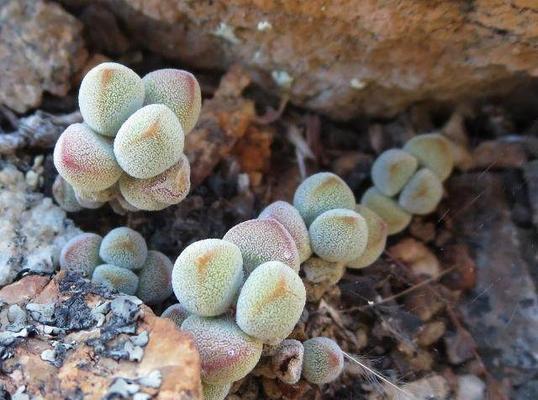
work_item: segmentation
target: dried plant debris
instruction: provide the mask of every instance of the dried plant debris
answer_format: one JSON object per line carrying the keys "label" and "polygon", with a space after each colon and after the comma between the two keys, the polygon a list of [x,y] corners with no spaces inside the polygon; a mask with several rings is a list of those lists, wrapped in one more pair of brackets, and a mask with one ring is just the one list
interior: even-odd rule
{"label": "dried plant debris", "polygon": [[[30,294],[25,292],[14,293],[9,286],[0,291],[0,299],[9,300],[9,305],[2,303],[0,310],[0,352],[2,356],[0,364],[0,386],[13,396],[25,394],[33,398],[43,391],[54,398],[100,398],[105,399],[128,398],[137,399],[166,398],[198,398],[201,392],[199,362],[198,354],[191,339],[185,334],[175,329],[172,322],[158,318],[136,297],[116,294],[103,287],[94,286],[80,274],[63,271],[41,289]],[[33,277],[26,277],[21,280],[30,282]],[[27,382],[25,376],[32,376]]]}

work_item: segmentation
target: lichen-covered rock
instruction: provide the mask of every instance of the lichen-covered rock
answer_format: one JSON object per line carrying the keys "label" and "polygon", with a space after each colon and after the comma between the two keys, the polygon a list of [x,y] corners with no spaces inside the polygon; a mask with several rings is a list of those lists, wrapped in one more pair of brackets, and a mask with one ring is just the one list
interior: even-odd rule
{"label": "lichen-covered rock", "polygon": [[94,132],[86,125],[77,123],[69,126],[61,135],[54,148],[54,165],[62,177],[74,187],[97,192],[108,188],[117,182],[122,172],[120,167],[116,161],[113,150],[112,143],[106,138]]}
{"label": "lichen-covered rock", "polygon": [[335,341],[326,337],[316,337],[303,342],[304,349],[303,364],[303,375],[307,381],[319,385],[331,382],[337,378],[342,372],[344,365],[344,357],[341,349]]}
{"label": "lichen-covered rock", "polygon": [[233,320],[227,317],[213,318],[206,318],[192,315],[183,322],[181,329],[191,333],[199,351],[202,365],[202,380],[206,383],[217,385],[224,385],[242,379],[253,369],[260,359],[263,347],[262,342],[246,334],[237,326]]}
{"label": "lichen-covered rock", "polygon": [[7,0],[0,3],[0,68],[2,75],[0,82],[0,103],[20,113],[24,113],[30,109],[39,106],[44,92],[59,96],[65,96],[71,88],[72,79],[84,64],[87,57],[82,31],[83,27],[81,23],[56,3],[40,0]]}
{"label": "lichen-covered rock", "polygon": [[313,175],[307,178],[298,186],[294,195],[293,204],[303,218],[308,227],[321,213],[337,208],[353,210],[355,205],[355,198],[349,186],[338,176],[329,172],[322,172]]}
{"label": "lichen-covered rock", "polygon": [[76,198],[75,192],[72,186],[59,175],[57,175],[53,184],[52,189],[52,193],[54,198],[60,207],[64,210],[68,212],[77,212],[83,209],[82,207]]}
{"label": "lichen-covered rock", "polygon": [[119,227],[112,230],[104,237],[100,247],[99,254],[102,260],[109,264],[128,269],[137,270],[141,268],[146,260],[148,251],[146,242],[141,234],[127,227]]}
{"label": "lichen-covered rock", "polygon": [[423,168],[416,172],[400,193],[398,203],[403,209],[410,213],[420,215],[425,215],[435,211],[443,195],[443,185],[437,175],[427,168]]}
{"label": "lichen-covered rock", "polygon": [[135,273],[128,269],[109,264],[103,264],[96,267],[91,278],[93,283],[103,285],[108,288],[129,295],[134,295],[137,291],[139,279]]}
{"label": "lichen-covered rock", "polygon": [[266,219],[271,218],[276,220],[282,224],[290,234],[294,240],[299,253],[300,261],[301,263],[310,257],[312,253],[308,231],[305,223],[297,209],[290,204],[284,201],[276,201],[265,208],[260,214],[258,218],[261,219]]}
{"label": "lichen-covered rock", "polygon": [[187,71],[175,69],[163,69],[151,72],[144,76],[143,80],[145,88],[145,104],[163,104],[169,107],[177,116],[182,126],[185,135],[189,133],[196,124],[201,110],[201,92],[199,84],[194,75]]}
{"label": "lichen-covered rock", "polygon": [[150,250],[147,254],[147,258],[138,275],[139,278],[138,289],[135,295],[147,304],[157,304],[167,299],[172,293],[171,277],[173,265],[169,258],[161,252]]}
{"label": "lichen-covered rock", "polygon": [[233,227],[224,235],[223,239],[237,245],[241,251],[245,272],[249,274],[262,263],[275,260],[280,261],[287,265],[297,272],[299,271],[300,264],[298,251],[292,236],[279,222],[273,219],[262,219],[260,220],[251,220],[245,221]]}
{"label": "lichen-covered rock", "polygon": [[103,263],[99,255],[99,249],[102,241],[102,237],[93,233],[83,233],[74,237],[65,244],[61,251],[59,263],[62,270],[73,272],[78,272],[91,279],[91,277],[95,268],[99,265]]}
{"label": "lichen-covered rock", "polygon": [[109,62],[105,62],[91,69],[82,80],[79,92],[79,107],[85,122],[96,132],[102,135],[115,137],[120,127],[127,119],[132,114],[143,105],[144,97],[144,85],[140,77],[129,68],[121,64]]}
{"label": "lichen-covered rock", "polygon": [[227,311],[236,297],[237,293],[243,282],[243,262],[240,249],[232,243],[218,239],[206,239],[193,243],[184,249],[177,259],[175,263],[172,275],[172,283],[174,292],[181,305],[192,313],[207,317],[219,315]]}
{"label": "lichen-covered rock", "polygon": [[151,178],[163,172],[179,161],[183,152],[184,142],[184,132],[176,115],[167,107],[161,104],[153,104],[145,106],[130,116],[120,128],[114,141],[114,153],[121,168],[132,177],[142,179]]}
{"label": "lichen-covered rock", "polygon": [[387,196],[393,196],[400,192],[400,191],[409,180],[416,170],[418,165],[417,159],[407,152],[399,149],[389,149],[382,153],[375,161],[372,166],[371,174],[374,185],[380,192]]}
{"label": "lichen-covered rock", "polygon": [[[115,398],[154,399],[198,399],[203,395],[200,380],[200,360],[194,342],[188,333],[175,329],[172,322],[164,318],[159,318],[136,297],[116,294],[101,286],[94,285],[80,275],[63,271],[52,278],[33,275],[24,278],[0,290],[0,300],[12,306],[0,308],[0,333],[9,332],[8,324],[12,325],[6,316],[10,309],[17,308],[23,322],[16,325],[23,329],[11,336],[12,342],[7,348],[3,340],[2,346],[5,355],[1,365],[12,373],[0,375],[1,393],[16,393],[21,387],[24,398],[42,398],[44,392],[49,399],[110,399]],[[54,317],[45,328],[42,321],[43,313],[29,310],[54,311]]]}
{"label": "lichen-covered rock", "polygon": [[12,282],[20,271],[25,270],[35,273],[52,273],[58,265],[61,250],[67,241],[82,232],[66,217],[65,211],[53,204],[52,199],[44,197],[39,193],[32,192],[25,180],[23,172],[18,171],[12,164],[4,164],[0,170],[0,238],[0,287]]}
{"label": "lichen-covered rock", "polygon": [[139,209],[148,210],[159,210],[180,202],[186,197],[190,189],[190,165],[188,160],[185,155],[181,155],[179,161],[171,167],[154,177],[146,179],[138,179],[125,174],[120,177],[119,184],[120,189],[123,196],[127,202]]}
{"label": "lichen-covered rock", "polygon": [[359,214],[354,211],[345,209],[334,209],[325,212],[318,216],[312,223],[309,228],[309,233],[313,252],[321,258],[331,262],[349,262],[361,256],[366,248],[368,237],[368,227],[364,218]]}
{"label": "lichen-covered rock", "polygon": [[275,344],[286,338],[292,331],[301,316],[306,300],[306,292],[303,282],[296,272],[282,262],[276,261],[270,261],[259,266],[252,272],[245,282],[240,292],[237,303],[236,316],[237,323],[244,332],[268,344]]}
{"label": "lichen-covered rock", "polygon": [[441,181],[443,181],[450,176],[454,164],[452,146],[449,140],[441,134],[431,133],[433,134],[424,134],[416,136],[407,142],[403,149],[416,157],[421,165],[429,169],[438,176]]}
{"label": "lichen-covered rock", "polygon": [[361,204],[362,204],[370,209],[380,216],[387,225],[388,229],[388,234],[391,235],[398,233],[405,229],[411,221],[412,215],[400,207],[395,200],[380,193],[376,188],[372,187],[364,193],[361,199]]}
{"label": "lichen-covered rock", "polygon": [[365,219],[368,229],[368,236],[366,248],[361,256],[346,264],[349,268],[364,268],[376,261],[385,249],[388,232],[388,227],[386,222],[376,213],[364,205],[358,204],[356,207],[356,211]]}

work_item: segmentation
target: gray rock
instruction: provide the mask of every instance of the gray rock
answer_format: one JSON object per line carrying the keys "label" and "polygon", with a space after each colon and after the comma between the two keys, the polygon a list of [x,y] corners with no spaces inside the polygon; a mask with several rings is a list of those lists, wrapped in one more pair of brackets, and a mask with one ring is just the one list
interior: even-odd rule
{"label": "gray rock", "polygon": [[485,400],[485,393],[486,385],[481,379],[474,375],[463,375],[458,377],[458,386],[457,391],[456,400]]}
{"label": "gray rock", "polygon": [[534,160],[527,163],[523,166],[524,176],[526,182],[529,199],[530,204],[533,212],[533,216],[532,220],[535,227],[538,227],[538,160]]}
{"label": "gray rock", "polygon": [[39,273],[52,273],[56,267],[61,249],[68,240],[81,232],[66,216],[65,212],[55,205],[50,198],[45,197],[40,193],[32,192],[25,180],[24,174],[10,164],[0,166],[0,222],[0,287],[12,282],[19,272],[24,271]]}
{"label": "gray rock", "polygon": [[66,12],[57,4],[40,0],[2,0],[0,4],[0,69],[3,73],[0,82],[0,105],[5,105],[21,113],[40,104],[44,91],[60,96],[66,95],[71,86],[71,78],[83,65],[87,56],[82,37],[82,25],[72,16]]}
{"label": "gray rock", "polygon": [[524,247],[533,247],[533,242],[522,243],[516,227],[512,221],[509,205],[506,198],[502,174],[492,173],[466,174],[449,180],[450,213],[454,221],[455,236],[469,245],[473,254],[477,268],[477,287],[462,301],[461,310],[468,328],[477,343],[479,352],[484,359],[489,370],[501,376],[511,378],[517,385],[538,372],[538,300],[530,266],[523,254]]}

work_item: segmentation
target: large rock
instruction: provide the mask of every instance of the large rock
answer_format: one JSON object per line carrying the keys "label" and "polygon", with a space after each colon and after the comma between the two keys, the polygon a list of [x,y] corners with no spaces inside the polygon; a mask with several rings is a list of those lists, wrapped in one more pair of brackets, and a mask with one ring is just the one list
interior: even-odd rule
{"label": "large rock", "polygon": [[[472,2],[452,1],[344,0],[333,2],[324,0],[296,1],[256,0],[220,0],[208,2],[176,0],[101,0],[120,16],[130,33],[148,48],[169,58],[181,60],[195,67],[224,69],[232,63],[240,62],[249,68],[255,81],[275,93],[289,91],[293,102],[344,120],[360,114],[392,115],[413,103],[426,100],[457,101],[504,90],[519,76],[538,76],[538,2],[531,0],[477,0]],[[86,0],[61,0],[68,5],[93,3]]]}
{"label": "large rock", "polygon": [[[538,298],[532,276],[532,270],[537,265],[531,265],[525,256],[526,248],[535,248],[535,243],[518,234],[518,229],[512,221],[510,209],[505,193],[507,189],[501,173],[482,173],[468,174],[450,179],[448,187],[450,203],[449,213],[455,220],[455,236],[469,245],[473,253],[477,268],[477,286],[464,300],[461,307],[468,328],[477,343],[479,352],[485,360],[489,369],[503,377],[510,377],[517,386],[538,373]],[[515,187],[519,182],[511,182]]]}
{"label": "large rock", "polygon": [[43,277],[30,276],[0,290],[0,398],[27,399],[78,399],[193,400],[201,398],[200,360],[191,336],[177,329],[171,320],[159,318],[136,297],[118,294],[92,284],[79,275],[61,273],[51,280]]}
{"label": "large rock", "polygon": [[51,198],[45,197],[40,193],[34,192],[25,176],[11,164],[0,165],[0,288],[14,280],[17,275],[25,272],[51,274],[57,266],[61,249],[68,240],[81,232],[66,216],[65,212],[53,203]]}
{"label": "large rock", "polygon": [[82,24],[56,4],[39,0],[1,0],[0,5],[0,105],[5,105],[21,113],[40,104],[43,92],[47,92],[60,96],[66,95],[71,86],[70,79],[83,65],[87,55],[82,37]]}

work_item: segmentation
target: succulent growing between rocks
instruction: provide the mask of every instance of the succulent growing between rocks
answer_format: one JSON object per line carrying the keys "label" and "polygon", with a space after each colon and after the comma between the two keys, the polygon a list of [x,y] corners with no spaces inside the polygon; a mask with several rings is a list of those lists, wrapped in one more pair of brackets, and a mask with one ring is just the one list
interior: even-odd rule
{"label": "succulent growing between rocks", "polygon": [[245,282],[240,292],[237,303],[236,320],[239,327],[248,334],[266,343],[274,344],[286,338],[292,331],[299,319],[306,301],[306,293],[304,285],[297,273],[284,263],[277,261],[270,261],[259,266],[252,272]]}
{"label": "succulent growing between rocks", "polygon": [[303,362],[303,375],[306,380],[314,384],[320,385],[331,382],[339,376],[343,369],[344,363],[344,359],[342,351],[335,341],[326,337],[316,337],[303,342],[304,351]]}
{"label": "succulent growing between rocks", "polygon": [[313,252],[321,258],[331,262],[349,262],[361,256],[366,248],[368,237],[368,228],[366,222],[363,217],[354,211],[345,209],[334,209],[325,212],[317,217],[309,227],[309,231]]}
{"label": "succulent growing between rocks", "polygon": [[232,383],[224,384],[215,384],[215,385],[202,382],[203,396],[203,400],[224,400],[228,394],[231,388]]}
{"label": "succulent growing between rocks", "polygon": [[148,251],[146,243],[143,237],[137,232],[127,227],[119,227],[112,230],[104,237],[100,247],[99,254],[101,258],[107,263],[115,265],[123,268],[135,270],[140,269],[143,265],[146,259]]}
{"label": "succulent growing between rocks", "polygon": [[173,321],[179,329],[184,321],[191,314],[181,304],[177,303],[170,306],[163,311],[161,315],[162,318],[167,318]]}
{"label": "succulent growing between rocks", "polygon": [[138,285],[138,277],[135,273],[128,269],[108,264],[103,264],[96,267],[92,276],[92,282],[107,286],[107,287],[129,295],[133,295],[136,293]]}
{"label": "succulent growing between rocks", "polygon": [[168,298],[172,293],[171,276],[173,265],[169,258],[161,252],[152,250],[148,251],[146,260],[139,273],[139,282],[136,296],[142,300],[145,304],[157,304]]}
{"label": "succulent growing between rocks", "polygon": [[368,236],[366,248],[361,256],[347,263],[347,266],[355,269],[367,267],[377,260],[384,250],[385,249],[388,232],[387,223],[376,213],[364,205],[358,204],[356,207],[356,211],[365,219],[368,229]]}
{"label": "succulent growing between rocks", "polygon": [[184,133],[187,134],[192,130],[196,123],[201,109],[201,93],[199,85],[195,77],[189,72],[183,70],[171,69],[163,69],[151,72],[144,76],[143,80],[145,88],[145,104],[163,104],[170,108],[175,114],[181,123]]}
{"label": "succulent growing between rocks", "polygon": [[77,212],[83,209],[83,208],[76,199],[75,192],[72,186],[61,177],[61,175],[57,175],[53,184],[52,189],[52,193],[54,198],[59,205],[64,210],[68,212]]}
{"label": "succulent growing between rocks", "polygon": [[338,208],[353,210],[355,206],[355,198],[349,186],[338,176],[332,173],[326,172],[321,172],[313,175],[304,180],[297,188],[293,200],[293,204],[303,218],[307,226],[308,226],[323,212]]}
{"label": "succulent growing between rocks", "polygon": [[206,239],[192,244],[185,248],[176,261],[173,269],[172,278],[173,290],[180,303],[190,312],[202,316],[217,316],[227,311],[231,305],[243,281],[243,263],[240,249],[232,243],[218,239]]}
{"label": "succulent growing between rocks", "polygon": [[416,170],[418,165],[417,159],[409,153],[399,149],[390,149],[382,153],[374,162],[371,170],[372,180],[376,188],[382,193],[387,196],[393,196],[400,192],[400,191],[409,180]]}
{"label": "succulent growing between rocks", "polygon": [[[67,211],[73,212],[83,208],[97,208],[109,201],[114,211],[124,215],[127,211],[150,210],[160,210],[183,201],[190,189],[190,165],[183,152],[185,134],[193,128],[199,116],[201,105],[200,88],[194,76],[186,71],[170,69],[156,71],[147,75],[144,81],[129,68],[115,63],[103,63],[90,70],[83,80],[79,94],[79,104],[84,120],[84,124],[73,124],[66,129],[57,142],[54,152],[54,163],[59,173],[76,193],[78,201],[74,202],[68,197],[70,188],[56,184],[57,200]],[[120,179],[120,185],[115,185]]]}
{"label": "succulent growing between rocks", "polygon": [[418,159],[420,164],[428,168],[437,175],[442,182],[451,174],[454,164],[453,159],[452,146],[449,140],[440,134],[433,133],[431,134],[425,134],[416,136],[406,143],[403,150],[411,154]]}
{"label": "succulent growing between rocks", "polygon": [[99,248],[102,241],[102,237],[96,234],[90,233],[83,233],[74,237],[65,244],[61,251],[60,256],[59,263],[62,270],[79,272],[87,277],[91,277],[94,270],[98,265],[103,264],[99,254]]}
{"label": "succulent growing between rocks", "polygon": [[181,329],[191,333],[198,349],[200,354],[202,367],[202,380],[206,383],[217,385],[224,385],[241,379],[251,371],[260,359],[263,347],[262,342],[244,333],[233,320],[227,317],[208,318],[191,315],[183,322]]}
{"label": "succulent growing between rocks", "polygon": [[141,179],[151,178],[163,172],[178,162],[183,152],[184,140],[184,134],[180,122],[172,111],[163,104],[152,104],[144,107],[137,111],[128,118],[119,130],[114,141],[114,153],[121,168],[130,176]]}
{"label": "succulent growing between rocks", "polygon": [[427,168],[423,168],[417,171],[405,186],[399,196],[399,205],[405,210],[413,214],[422,215],[428,214],[434,211],[437,207],[442,197],[443,191],[443,185],[437,175]]}
{"label": "succulent growing between rocks", "polygon": [[283,341],[277,346],[271,359],[272,369],[278,379],[288,384],[295,384],[300,380],[303,364],[304,348],[302,343],[297,340],[292,339],[288,339]]}
{"label": "succulent growing between rocks", "polygon": [[142,79],[131,69],[118,63],[106,62],[95,67],[86,74],[82,81],[79,92],[79,107],[85,122],[94,130],[102,135],[114,137],[123,122],[134,112],[141,107],[144,101],[144,85]]}
{"label": "succulent growing between rocks", "polygon": [[310,257],[312,253],[308,231],[305,223],[297,209],[287,202],[281,201],[276,201],[265,208],[260,214],[258,218],[261,219],[267,219],[271,218],[281,223],[290,234],[294,240],[299,253],[300,262],[302,263]]}
{"label": "succulent growing between rocks", "polygon": [[376,188],[372,187],[363,194],[361,201],[362,204],[370,209],[380,216],[387,225],[388,234],[391,235],[401,232],[409,225],[412,215],[400,207],[397,202],[393,199],[380,193]]}
{"label": "succulent growing between rocks", "polygon": [[300,265],[300,257],[294,239],[281,223],[274,219],[258,219],[243,222],[233,227],[224,235],[223,239],[235,244],[240,250],[243,257],[243,263],[245,271],[248,274],[255,270],[259,265],[269,261],[280,261],[287,265],[298,273]]}
{"label": "succulent growing between rocks", "polygon": [[89,191],[99,191],[108,188],[117,182],[122,172],[114,156],[112,144],[108,139],[95,133],[86,125],[77,123],[71,125],[62,133],[55,146],[53,157],[55,167],[63,178],[68,182],[75,187],[79,187]]}

